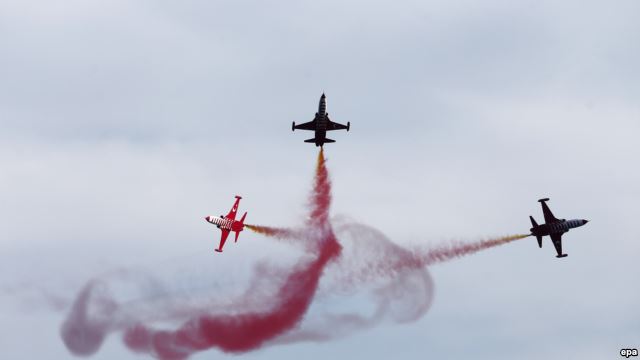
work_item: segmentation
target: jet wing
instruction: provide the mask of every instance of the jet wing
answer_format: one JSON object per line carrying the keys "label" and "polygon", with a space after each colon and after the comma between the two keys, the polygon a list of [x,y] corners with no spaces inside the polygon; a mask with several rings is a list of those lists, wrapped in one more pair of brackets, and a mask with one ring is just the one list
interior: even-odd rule
{"label": "jet wing", "polygon": [[215,251],[222,252],[223,247],[230,233],[230,230],[222,229],[221,238],[218,249]]}
{"label": "jet wing", "polygon": [[557,253],[557,257],[564,257],[567,255],[562,253],[562,238],[561,240],[562,234],[551,234],[550,236]]}
{"label": "jet wing", "polygon": [[334,122],[333,122],[327,117],[327,131],[335,130],[339,130],[348,129],[348,126]]}
{"label": "jet wing", "polygon": [[546,202],[542,201],[541,202],[543,213],[544,215],[545,223],[552,223],[560,221],[553,215],[553,214],[547,205]]}
{"label": "jet wing", "polygon": [[316,119],[312,120],[312,121],[297,125],[294,126],[294,129],[309,130],[316,130]]}
{"label": "jet wing", "polygon": [[235,220],[239,204],[240,198],[237,198],[232,208],[229,212],[225,217],[225,219],[231,220]]}

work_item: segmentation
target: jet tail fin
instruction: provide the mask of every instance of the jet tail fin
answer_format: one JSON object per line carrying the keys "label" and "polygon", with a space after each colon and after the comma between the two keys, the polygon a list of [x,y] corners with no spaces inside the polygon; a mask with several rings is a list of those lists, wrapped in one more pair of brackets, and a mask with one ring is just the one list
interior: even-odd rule
{"label": "jet tail fin", "polygon": [[242,231],[244,223],[245,218],[246,218],[247,213],[246,211],[239,221],[240,225],[241,225],[241,229],[235,232],[235,241],[233,242],[237,242],[239,237],[240,231]]}
{"label": "jet tail fin", "polygon": [[[532,216],[530,216],[530,220],[532,224],[532,228],[533,226],[534,228],[538,226],[537,222],[535,220]],[[540,248],[542,247],[542,236],[536,235],[537,241]]]}

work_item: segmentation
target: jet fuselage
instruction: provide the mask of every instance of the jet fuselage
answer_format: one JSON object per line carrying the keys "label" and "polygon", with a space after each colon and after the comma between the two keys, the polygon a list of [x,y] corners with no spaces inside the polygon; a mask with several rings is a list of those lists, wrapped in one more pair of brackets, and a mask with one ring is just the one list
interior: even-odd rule
{"label": "jet fuselage", "polygon": [[585,225],[589,221],[584,219],[577,219],[569,220],[556,218],[546,203],[550,198],[544,198],[537,201],[541,203],[545,224],[538,224],[533,216],[529,216],[532,227],[530,228],[531,234],[535,236],[538,244],[541,249],[543,236],[549,236],[554,246],[557,253],[557,258],[563,258],[568,255],[562,252],[562,235],[571,229]]}
{"label": "jet fuselage", "polygon": [[227,219],[223,216],[219,217],[213,216],[208,216],[204,219],[212,224],[216,225],[218,228],[232,231],[236,232],[237,231],[243,231],[244,225],[241,221]]}
{"label": "jet fuselage", "polygon": [[318,116],[326,117],[326,97],[324,93],[323,93],[319,101],[319,106],[318,113],[315,115]]}
{"label": "jet fuselage", "polygon": [[547,224],[542,224],[535,226],[530,229],[532,235],[537,236],[547,236],[553,234],[562,234],[569,231],[570,229],[579,227],[584,225],[589,221],[582,219],[575,219],[571,220],[560,220],[559,222]]}
{"label": "jet fuselage", "polygon": [[315,146],[322,146],[326,139],[327,123],[326,102],[326,98],[324,92],[319,101],[318,111],[315,115],[315,119],[317,123],[317,126],[315,132]]}

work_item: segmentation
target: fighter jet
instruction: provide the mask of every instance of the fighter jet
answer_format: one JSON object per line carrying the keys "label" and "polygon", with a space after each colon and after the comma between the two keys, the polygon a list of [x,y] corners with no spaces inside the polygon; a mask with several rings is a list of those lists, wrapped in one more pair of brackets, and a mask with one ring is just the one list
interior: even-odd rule
{"label": "fighter jet", "polygon": [[215,251],[222,252],[223,247],[231,231],[235,232],[235,242],[238,242],[239,233],[243,230],[244,226],[244,221],[247,214],[246,211],[239,221],[235,220],[237,211],[241,197],[242,196],[235,195],[236,200],[231,210],[226,216],[220,214],[220,217],[210,216],[206,216],[205,219],[208,222],[217,226],[222,232],[220,241],[219,246]]}
{"label": "fighter jet", "polygon": [[324,93],[320,97],[318,112],[315,114],[315,118],[312,121],[298,125],[296,125],[294,121],[292,124],[292,131],[295,131],[295,129],[316,131],[314,138],[308,139],[303,142],[313,143],[317,146],[322,147],[324,143],[332,143],[336,141],[325,137],[327,131],[346,129],[348,132],[350,128],[350,122],[348,122],[346,126],[338,123],[332,122],[329,118],[328,113],[326,113],[326,97]]}
{"label": "fighter jet", "polygon": [[536,236],[540,249],[542,246],[542,237],[548,235],[550,236],[555,248],[557,252],[557,258],[567,257],[567,254],[562,254],[562,247],[561,238],[563,234],[571,229],[585,225],[589,221],[582,219],[575,219],[571,220],[561,219],[557,219],[550,210],[546,203],[550,198],[545,198],[538,200],[541,203],[545,221],[545,224],[538,225],[534,218],[530,215],[530,219],[533,227],[530,229],[531,235]]}

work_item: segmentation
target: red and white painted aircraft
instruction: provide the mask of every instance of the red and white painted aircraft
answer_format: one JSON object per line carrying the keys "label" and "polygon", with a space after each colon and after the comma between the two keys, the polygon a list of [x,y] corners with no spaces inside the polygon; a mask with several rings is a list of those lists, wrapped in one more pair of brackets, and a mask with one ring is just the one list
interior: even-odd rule
{"label": "red and white painted aircraft", "polygon": [[231,210],[226,216],[222,215],[220,217],[210,216],[205,217],[206,221],[217,226],[222,231],[220,243],[218,249],[214,250],[218,252],[222,252],[223,247],[231,231],[235,232],[235,242],[237,242],[240,233],[244,228],[244,221],[247,214],[246,211],[240,220],[235,220],[237,211],[241,197],[236,195],[236,200]]}

